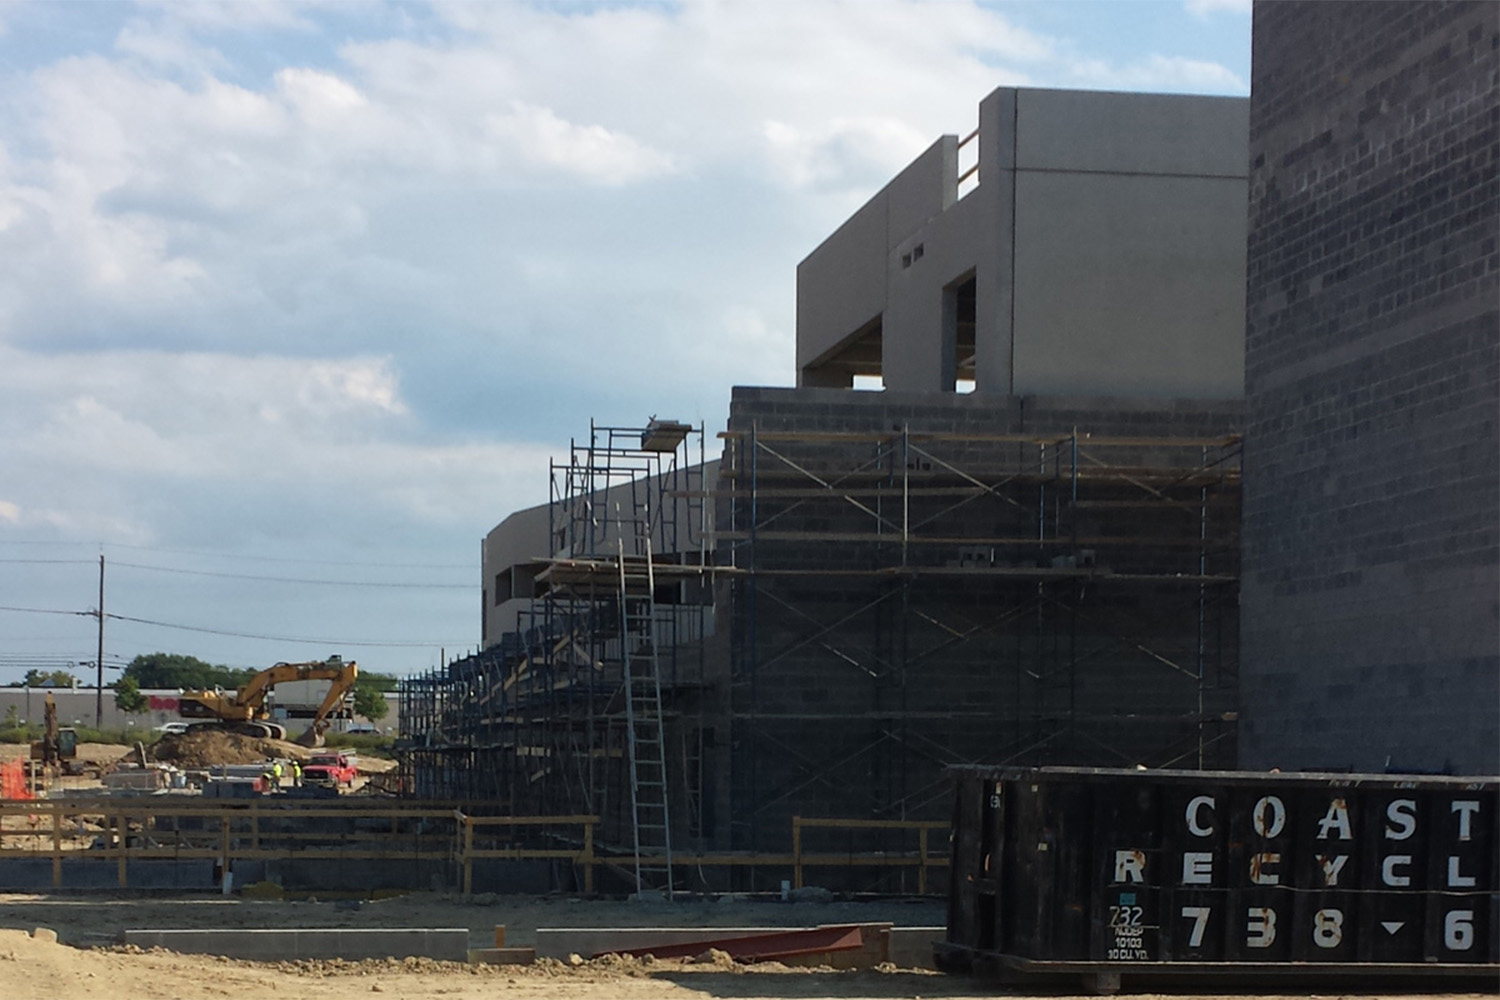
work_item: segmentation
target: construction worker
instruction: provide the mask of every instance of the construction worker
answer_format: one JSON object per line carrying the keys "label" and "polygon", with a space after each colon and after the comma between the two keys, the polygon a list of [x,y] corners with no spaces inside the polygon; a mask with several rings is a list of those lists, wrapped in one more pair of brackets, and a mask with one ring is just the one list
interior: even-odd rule
{"label": "construction worker", "polygon": [[302,769],[299,761],[294,759],[291,763],[291,768],[294,787],[300,788],[302,785]]}
{"label": "construction worker", "polygon": [[279,788],[282,784],[283,770],[283,766],[281,760],[277,760],[273,763],[272,770],[275,787]]}

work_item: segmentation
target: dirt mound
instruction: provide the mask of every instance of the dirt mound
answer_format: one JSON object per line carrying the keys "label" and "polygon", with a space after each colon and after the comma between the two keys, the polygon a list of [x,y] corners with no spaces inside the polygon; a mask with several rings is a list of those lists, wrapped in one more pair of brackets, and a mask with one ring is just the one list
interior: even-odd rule
{"label": "dirt mound", "polygon": [[147,749],[148,757],[158,762],[169,763],[185,769],[205,768],[216,764],[253,764],[276,758],[305,760],[310,752],[305,748],[287,741],[255,738],[210,728],[198,728],[182,734],[167,734]]}
{"label": "dirt mound", "polygon": [[700,966],[709,966],[721,970],[732,970],[736,968],[736,963],[734,958],[726,952],[716,948],[710,948],[691,959],[693,965]]}

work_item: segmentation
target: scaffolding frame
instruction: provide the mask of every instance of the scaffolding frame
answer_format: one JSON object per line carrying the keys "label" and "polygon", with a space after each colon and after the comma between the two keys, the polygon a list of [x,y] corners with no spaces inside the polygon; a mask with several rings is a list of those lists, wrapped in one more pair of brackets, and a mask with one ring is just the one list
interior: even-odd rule
{"label": "scaffolding frame", "polygon": [[[1066,763],[1204,767],[1233,765],[1236,677],[1240,436],[1096,436],[1074,429],[1058,434],[974,434],[915,432],[907,424],[877,433],[766,430],[754,423],[725,433],[720,478],[726,508],[716,557],[728,570],[735,757],[735,846],[768,849],[764,833],[813,796],[833,801],[836,815],[905,820],[939,815],[948,798],[941,765]],[[817,708],[815,688],[799,699],[783,696],[812,675],[842,685],[840,702]],[[815,750],[794,736],[800,726],[829,734]],[[1119,695],[1116,705],[1101,705],[1100,687]],[[925,688],[948,685],[947,701]]]}
{"label": "scaffolding frame", "polygon": [[535,597],[519,614],[518,627],[494,645],[401,684],[403,781],[418,795],[497,799],[517,814],[599,816],[595,848],[633,859],[635,891],[672,890],[672,835],[679,828],[690,840],[702,825],[701,758],[692,721],[676,701],[705,684],[704,644],[710,624],[708,492],[704,480],[704,429],[653,418],[644,428],[591,425],[588,439],[571,441],[567,460],[551,462],[548,531],[550,553],[534,579]]}
{"label": "scaffolding frame", "polygon": [[[1108,436],[1087,433],[969,434],[918,432],[904,424],[878,434],[766,430],[751,422],[725,433],[716,484],[704,482],[702,429],[692,429],[671,453],[640,454],[649,429],[596,427],[552,468],[549,546],[519,628],[486,649],[401,684],[403,782],[417,796],[488,800],[517,815],[598,815],[597,850],[623,867],[653,852],[642,841],[628,664],[642,637],[627,622],[648,605],[670,838],[685,851],[784,851],[793,816],[822,815],[866,823],[841,833],[850,852],[897,850],[885,822],[939,821],[947,815],[947,764],[1232,766],[1236,715],[1240,437]],[[846,888],[909,892],[905,874],[884,872]],[[709,876],[739,888],[765,888],[752,865]]]}

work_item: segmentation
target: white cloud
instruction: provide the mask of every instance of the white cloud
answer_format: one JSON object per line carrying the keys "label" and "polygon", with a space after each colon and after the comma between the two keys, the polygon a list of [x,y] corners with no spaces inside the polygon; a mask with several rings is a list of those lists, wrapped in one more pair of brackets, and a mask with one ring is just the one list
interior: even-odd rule
{"label": "white cloud", "polygon": [[[341,55],[364,73],[372,90],[408,99],[417,94],[444,94],[443,103],[459,116],[500,100],[545,109],[563,121],[625,135],[691,173],[726,168],[763,169],[783,183],[825,186],[839,164],[806,169],[816,150],[855,139],[847,158],[870,161],[850,174],[862,186],[873,169],[896,168],[940,132],[972,128],[977,99],[998,85],[1025,80],[1011,65],[1047,58],[1051,43],[1018,28],[999,14],[968,4],[822,2],[776,5],[773,17],[763,5],[696,1],[683,4],[588,10],[508,4],[442,4],[437,9],[469,37],[449,48],[419,46],[406,42],[347,45]],[[804,137],[790,165],[780,130]]]}
{"label": "white cloud", "polygon": [[133,19],[122,27],[115,39],[115,51],[158,70],[181,72],[197,76],[223,72],[231,68],[231,62],[219,51],[203,44],[186,32],[175,26],[162,26]]}
{"label": "white cloud", "polygon": [[177,0],[136,0],[139,7],[159,13],[172,26],[207,33],[255,29],[275,29],[314,32],[317,26],[304,13],[311,13],[321,5],[304,0],[294,3],[283,0],[199,0],[192,2]]}
{"label": "white cloud", "polygon": [[[138,495],[150,482],[171,482],[182,496],[207,487],[290,497],[325,488],[385,506],[397,515],[420,521],[482,524],[497,517],[496,502],[523,505],[544,480],[547,450],[523,445],[427,442],[411,420],[388,359],[315,360],[148,352],[117,352],[88,356],[42,356],[0,348],[0,424],[10,429],[0,444],[0,461],[13,475],[9,504],[17,519],[22,510],[51,510],[54,522],[101,523],[135,498],[133,538],[148,534],[157,505],[141,503]],[[108,496],[81,485],[114,483]]]}
{"label": "white cloud", "polygon": [[314,124],[369,106],[368,102],[353,86],[331,74],[303,68],[287,68],[275,74],[278,87],[301,116]]}
{"label": "white cloud", "polygon": [[1190,13],[1201,18],[1205,18],[1214,13],[1223,12],[1248,15],[1252,12],[1253,0],[1185,0],[1185,9]]}
{"label": "white cloud", "polygon": [[1142,91],[1177,91],[1222,94],[1248,94],[1249,85],[1229,68],[1214,62],[1183,57],[1172,57],[1153,54],[1143,59],[1121,66],[1113,66],[1101,60],[1081,60],[1073,65],[1073,75],[1081,82],[1092,87]]}
{"label": "white cloud", "polygon": [[767,121],[763,126],[769,157],[779,175],[796,187],[819,188],[845,186],[853,179],[864,177],[867,184],[878,185],[884,178],[885,164],[901,162],[937,138],[903,121],[871,116],[856,119],[837,117],[815,129],[801,128],[783,121]]}
{"label": "white cloud", "polygon": [[489,134],[508,141],[517,148],[525,161],[561,174],[608,186],[618,186],[670,172],[671,158],[651,149],[629,136],[620,134],[598,125],[578,125],[562,120],[551,110],[513,101],[508,113],[487,116],[485,120]]}

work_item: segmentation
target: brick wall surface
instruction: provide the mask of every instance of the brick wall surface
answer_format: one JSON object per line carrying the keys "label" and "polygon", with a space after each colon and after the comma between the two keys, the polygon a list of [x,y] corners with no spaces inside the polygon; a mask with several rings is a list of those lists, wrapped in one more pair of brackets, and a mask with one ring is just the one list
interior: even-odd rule
{"label": "brick wall surface", "polygon": [[1254,17],[1247,323],[1241,760],[1247,767],[1400,768],[1494,773],[1500,769],[1500,418],[1500,183],[1497,179],[1500,6],[1492,3],[1406,3],[1258,2]]}

